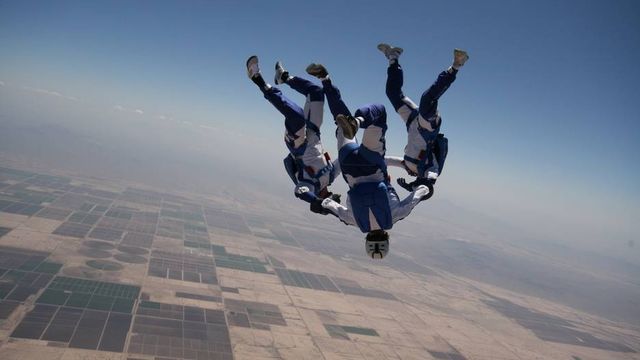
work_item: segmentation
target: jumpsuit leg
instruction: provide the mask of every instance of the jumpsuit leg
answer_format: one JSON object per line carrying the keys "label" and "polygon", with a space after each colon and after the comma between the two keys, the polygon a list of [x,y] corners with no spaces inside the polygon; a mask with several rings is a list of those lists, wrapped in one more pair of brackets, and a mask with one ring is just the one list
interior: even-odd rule
{"label": "jumpsuit leg", "polygon": [[422,94],[419,107],[419,113],[424,119],[428,119],[434,115],[437,109],[437,104],[438,100],[446,91],[454,81],[456,78],[457,70],[454,69],[452,72],[446,71],[442,71],[438,76],[435,82]]}
{"label": "jumpsuit leg", "polygon": [[386,111],[384,106],[380,104],[372,104],[359,108],[354,115],[363,119],[360,124],[360,128],[364,128],[362,139],[362,144],[360,147],[360,154],[371,163],[376,165],[386,172],[386,165],[384,161],[384,156],[386,152],[386,142],[385,135],[387,130]]}
{"label": "jumpsuit leg", "polygon": [[[339,115],[347,115],[352,116],[350,111],[342,99],[339,89],[333,85],[330,79],[326,80],[322,81],[323,91],[325,95],[331,112],[334,119]],[[336,128],[337,145],[339,153],[342,148],[346,146],[355,146],[351,144],[357,144],[355,137],[352,139],[345,138],[339,128]]]}
{"label": "jumpsuit leg", "polygon": [[323,120],[324,98],[324,92],[322,87],[306,79],[294,76],[286,82],[290,87],[305,96],[306,98],[304,109],[305,118],[309,120],[314,125],[317,127],[318,133],[322,125]]}
{"label": "jumpsuit leg", "polygon": [[404,95],[402,91],[403,81],[403,71],[400,65],[396,61],[392,64],[390,64],[387,70],[386,94],[389,100],[394,107],[395,111],[399,114],[402,120],[406,123],[412,116],[419,107],[409,98]]}
{"label": "jumpsuit leg", "polygon": [[303,109],[282,94],[281,90],[275,87],[272,87],[266,90],[263,90],[264,96],[285,118],[285,126],[286,134],[285,141],[290,150],[298,149],[306,140],[306,123]]}
{"label": "jumpsuit leg", "polygon": [[322,82],[324,91],[329,107],[334,119],[340,114],[345,115],[352,115],[350,111],[342,99],[341,94],[338,88],[333,85],[330,79],[328,79]]}

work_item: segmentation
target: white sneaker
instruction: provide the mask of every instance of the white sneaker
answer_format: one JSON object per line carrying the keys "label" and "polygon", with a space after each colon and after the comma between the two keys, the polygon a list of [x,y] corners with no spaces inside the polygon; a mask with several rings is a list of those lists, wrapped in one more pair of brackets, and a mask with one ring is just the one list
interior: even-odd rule
{"label": "white sneaker", "polygon": [[248,76],[250,79],[259,74],[260,74],[259,64],[258,57],[254,55],[250,57],[249,57],[246,63],[247,71]]}
{"label": "white sneaker", "polygon": [[290,77],[288,71],[285,70],[280,61],[277,61],[275,65],[275,73],[274,82],[277,84],[282,84],[286,82]]}
{"label": "white sneaker", "polygon": [[458,69],[464,65],[465,63],[469,58],[469,57],[466,51],[459,49],[454,49],[454,58],[452,67],[455,69]]}
{"label": "white sneaker", "polygon": [[377,47],[385,56],[387,59],[392,60],[397,60],[402,53],[403,49],[398,47],[394,47],[388,44],[384,43],[380,43]]}

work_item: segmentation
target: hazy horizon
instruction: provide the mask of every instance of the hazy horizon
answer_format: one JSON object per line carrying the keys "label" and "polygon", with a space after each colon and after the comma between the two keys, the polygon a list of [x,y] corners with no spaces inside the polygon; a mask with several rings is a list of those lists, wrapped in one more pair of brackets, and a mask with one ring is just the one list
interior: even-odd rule
{"label": "hazy horizon", "polygon": [[[633,106],[640,73],[633,64],[640,58],[638,17],[639,9],[635,2],[514,3],[497,1],[479,4],[471,2],[456,4],[454,25],[446,5],[415,2],[361,6],[356,2],[334,10],[338,3],[327,2],[318,10],[296,2],[241,4],[194,1],[184,8],[176,2],[59,2],[50,4],[4,1],[0,3],[0,152],[14,156],[14,150],[33,160],[44,159],[62,169],[138,180],[145,178],[164,186],[184,187],[194,192],[249,188],[281,198],[305,215],[308,206],[292,198],[292,186],[280,164],[286,152],[282,139],[283,120],[246,77],[243,63],[249,55],[259,54],[265,78],[271,79],[273,63],[281,59],[293,74],[302,74],[305,64],[316,60],[326,63],[352,108],[366,102],[383,102],[389,111],[388,154],[401,155],[405,131],[384,95],[386,61],[374,46],[382,40],[404,47],[405,92],[415,100],[437,73],[449,65],[452,47],[466,48],[472,57],[441,102],[440,109],[451,148],[447,166],[437,186],[437,201],[423,203],[410,220],[417,222],[437,215],[445,201],[466,210],[450,220],[494,226],[489,231],[503,235],[508,224],[514,241],[538,239],[613,256],[640,264],[640,249],[635,242],[640,236],[640,168],[634,156],[640,152],[640,129]],[[411,21],[394,19],[393,26],[372,26],[371,21],[399,7],[409,9]],[[323,137],[327,151],[336,154],[329,112],[326,108]],[[430,13],[427,28],[417,27],[422,12]],[[304,100],[288,88],[283,91],[300,103]],[[335,189],[346,191],[342,179],[337,179]],[[326,25],[325,18],[346,27]],[[38,145],[29,141],[48,139]]]}

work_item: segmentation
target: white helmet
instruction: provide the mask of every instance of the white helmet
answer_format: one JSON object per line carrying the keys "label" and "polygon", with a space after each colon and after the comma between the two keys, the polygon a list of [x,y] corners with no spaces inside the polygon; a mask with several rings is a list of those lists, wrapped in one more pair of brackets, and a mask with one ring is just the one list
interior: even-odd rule
{"label": "white helmet", "polygon": [[380,259],[384,258],[387,254],[389,250],[389,234],[384,230],[375,230],[368,233],[366,237],[365,248],[368,256],[374,259]]}

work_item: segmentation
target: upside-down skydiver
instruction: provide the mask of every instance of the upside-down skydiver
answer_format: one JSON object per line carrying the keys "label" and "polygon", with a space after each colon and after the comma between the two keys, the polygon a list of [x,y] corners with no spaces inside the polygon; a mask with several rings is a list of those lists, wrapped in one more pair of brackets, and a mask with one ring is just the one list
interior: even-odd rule
{"label": "upside-down skydiver", "polygon": [[324,96],[323,89],[319,86],[305,79],[289,75],[280,62],[276,63],[275,84],[286,84],[306,97],[304,109],[286,97],[278,88],[267,83],[260,74],[258,56],[251,56],[246,63],[249,78],[257,85],[267,99],[285,118],[285,143],[290,153],[284,160],[285,169],[295,184],[294,195],[298,198],[310,204],[311,211],[325,215],[329,212],[321,207],[321,200],[328,198],[340,202],[340,195],[331,193],[327,188],[340,173],[338,160],[332,162],[321,142],[320,131],[323,119]]}
{"label": "upside-down skydiver", "polygon": [[[321,205],[348,225],[358,226],[362,232],[367,234],[365,246],[368,255],[373,258],[382,258],[387,254],[389,247],[389,235],[386,230],[391,229],[394,223],[406,217],[419,202],[428,198],[433,193],[431,185],[419,185],[405,200],[400,200],[395,190],[390,183],[385,160],[386,144],[385,135],[387,128],[385,107],[380,104],[367,105],[357,109],[353,116],[342,99],[339,91],[332,83],[325,67],[320,64],[312,64],[307,67],[307,72],[321,80],[330,110],[338,126],[336,133],[339,154],[338,158],[343,176],[350,188],[345,207],[330,199],[323,200]],[[362,143],[358,144],[355,136],[359,128],[363,128]]]}
{"label": "upside-down skydiver", "polygon": [[398,60],[404,49],[381,43],[378,48],[390,62],[387,72],[386,93],[391,103],[404,122],[408,135],[403,164],[409,174],[418,177],[414,182],[407,184],[404,179],[398,179],[398,184],[410,191],[419,184],[434,184],[443,169],[448,150],[448,140],[440,131],[442,120],[437,108],[439,99],[454,81],[459,70],[469,58],[468,54],[463,50],[455,49],[452,66],[441,72],[434,83],[422,94],[419,106],[402,93],[403,79],[403,71]]}

